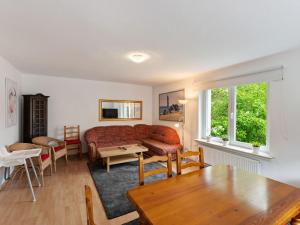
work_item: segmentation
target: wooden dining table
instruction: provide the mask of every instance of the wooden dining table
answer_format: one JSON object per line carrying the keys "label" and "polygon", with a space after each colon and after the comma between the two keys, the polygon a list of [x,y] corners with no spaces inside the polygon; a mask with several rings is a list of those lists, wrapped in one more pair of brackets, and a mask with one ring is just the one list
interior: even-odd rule
{"label": "wooden dining table", "polygon": [[163,225],[251,225],[282,225],[286,224],[293,218],[299,215],[300,211],[300,189],[268,178],[229,166],[211,166],[191,173],[178,176],[137,187],[129,190],[128,195],[131,202],[135,205],[140,217],[140,224]]}

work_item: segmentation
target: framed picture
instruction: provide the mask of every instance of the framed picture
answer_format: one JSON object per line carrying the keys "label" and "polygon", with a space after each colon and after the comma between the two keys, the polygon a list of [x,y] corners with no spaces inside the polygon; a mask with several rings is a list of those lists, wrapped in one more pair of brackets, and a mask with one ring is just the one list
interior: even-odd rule
{"label": "framed picture", "polygon": [[180,90],[166,93],[159,94],[159,120],[171,121],[182,122],[184,121],[184,105],[180,104],[179,101],[185,99],[184,89]]}
{"label": "framed picture", "polygon": [[17,123],[17,106],[18,102],[17,87],[17,83],[14,81],[8,78],[6,78],[5,83],[5,90],[6,96],[5,94],[6,100],[6,127],[8,127],[15,126]]}

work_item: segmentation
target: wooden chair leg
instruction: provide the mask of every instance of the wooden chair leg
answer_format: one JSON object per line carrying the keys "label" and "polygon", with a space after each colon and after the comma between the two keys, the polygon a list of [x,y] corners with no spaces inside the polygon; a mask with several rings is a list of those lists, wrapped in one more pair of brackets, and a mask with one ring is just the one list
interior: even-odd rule
{"label": "wooden chair leg", "polygon": [[68,155],[66,154],[65,156],[66,164],[68,164]]}
{"label": "wooden chair leg", "polygon": [[53,163],[54,165],[54,171],[56,174],[56,158]]}
{"label": "wooden chair leg", "polygon": [[181,154],[179,150],[177,148],[176,157],[176,161],[177,175],[181,175]]}
{"label": "wooden chair leg", "polygon": [[199,154],[200,168],[201,169],[205,167],[204,158],[204,152],[202,147],[199,147]]}
{"label": "wooden chair leg", "polygon": [[79,144],[79,156],[81,160],[82,158],[82,144]]}
{"label": "wooden chair leg", "polygon": [[43,170],[40,170],[40,175],[42,183],[42,186],[44,186],[44,177]]}
{"label": "wooden chair leg", "polygon": [[144,185],[144,171],[143,160],[143,156],[141,155],[139,155],[139,162],[138,160],[139,164],[139,183],[140,185]]}
{"label": "wooden chair leg", "polygon": [[51,176],[53,171],[52,170],[52,164],[50,164],[50,176]]}
{"label": "wooden chair leg", "polygon": [[167,165],[168,171],[167,175],[169,176],[167,177],[172,177],[172,165],[171,154],[170,153],[166,156],[168,156]]}
{"label": "wooden chair leg", "polygon": [[300,225],[300,219],[294,218],[293,220],[292,218],[291,225]]}

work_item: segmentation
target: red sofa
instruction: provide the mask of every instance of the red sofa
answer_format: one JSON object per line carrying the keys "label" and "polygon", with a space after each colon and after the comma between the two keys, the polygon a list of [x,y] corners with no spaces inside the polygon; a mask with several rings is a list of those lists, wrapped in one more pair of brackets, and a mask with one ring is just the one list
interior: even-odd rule
{"label": "red sofa", "polygon": [[142,144],[150,150],[146,154],[151,156],[156,155],[165,155],[168,153],[172,153],[172,159],[176,159],[176,153],[177,149],[182,150],[182,145],[180,144],[180,140],[176,130],[166,126],[156,125],[148,125],[141,124],[133,126],[100,126],[92,128],[86,131],[84,136],[85,140],[89,147],[89,156],[91,160],[95,160],[97,155],[96,153],[96,149],[100,148],[133,144]]}

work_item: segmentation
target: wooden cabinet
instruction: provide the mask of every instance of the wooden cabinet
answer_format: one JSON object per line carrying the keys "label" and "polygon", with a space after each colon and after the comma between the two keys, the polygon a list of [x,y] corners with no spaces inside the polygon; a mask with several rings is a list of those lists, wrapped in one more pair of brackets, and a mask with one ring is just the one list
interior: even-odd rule
{"label": "wooden cabinet", "polygon": [[23,142],[30,143],[32,138],[40,136],[47,136],[48,108],[48,97],[50,96],[45,96],[42,94],[37,94],[35,95],[23,95],[23,130]]}

